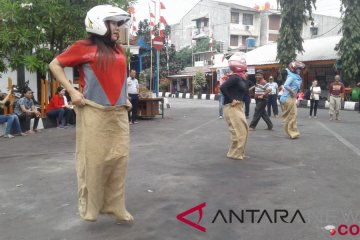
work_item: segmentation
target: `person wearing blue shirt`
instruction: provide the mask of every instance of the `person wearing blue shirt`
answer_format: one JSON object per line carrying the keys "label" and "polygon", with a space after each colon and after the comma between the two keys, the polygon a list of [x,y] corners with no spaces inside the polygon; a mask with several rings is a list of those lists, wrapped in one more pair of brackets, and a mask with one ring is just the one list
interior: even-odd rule
{"label": "person wearing blue shirt", "polygon": [[284,129],[287,134],[291,139],[295,139],[299,137],[300,133],[297,127],[297,115],[296,96],[300,89],[302,82],[300,75],[301,70],[305,68],[305,64],[301,62],[297,61],[291,62],[286,70],[288,74],[284,86],[284,92],[280,98],[280,102],[282,106],[283,111]]}

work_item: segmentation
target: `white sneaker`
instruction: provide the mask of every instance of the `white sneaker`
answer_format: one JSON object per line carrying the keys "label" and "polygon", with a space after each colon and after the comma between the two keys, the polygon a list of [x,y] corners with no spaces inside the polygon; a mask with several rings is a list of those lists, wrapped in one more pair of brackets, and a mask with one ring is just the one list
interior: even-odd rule
{"label": "white sneaker", "polygon": [[8,139],[13,138],[14,138],[14,136],[10,134],[6,134],[2,137],[6,138],[10,138]]}
{"label": "white sneaker", "polygon": [[224,116],[219,116],[219,119],[222,119],[223,117]]}
{"label": "white sneaker", "polygon": [[317,119],[317,116],[314,116],[315,119]]}
{"label": "white sneaker", "polygon": [[313,118],[311,117],[313,116],[309,116],[309,119]]}

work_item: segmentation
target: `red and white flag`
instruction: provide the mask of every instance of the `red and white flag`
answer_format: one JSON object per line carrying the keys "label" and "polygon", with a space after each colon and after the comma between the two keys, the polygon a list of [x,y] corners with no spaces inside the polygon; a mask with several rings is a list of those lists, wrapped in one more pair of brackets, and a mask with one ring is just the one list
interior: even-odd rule
{"label": "red and white flag", "polygon": [[150,31],[151,39],[154,39],[155,37],[154,31],[155,23],[155,16],[151,8],[149,3],[149,9],[150,23],[149,21]]}

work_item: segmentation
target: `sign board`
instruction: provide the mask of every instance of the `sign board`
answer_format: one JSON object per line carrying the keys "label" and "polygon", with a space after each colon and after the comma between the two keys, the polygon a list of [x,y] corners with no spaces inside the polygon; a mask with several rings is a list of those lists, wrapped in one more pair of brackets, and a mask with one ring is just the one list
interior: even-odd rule
{"label": "sign board", "polygon": [[159,51],[163,48],[164,44],[164,38],[159,36],[156,36],[153,40],[153,47]]}
{"label": "sign board", "polygon": [[255,74],[255,67],[253,66],[248,67],[250,66],[248,66],[247,70],[248,72],[246,73],[251,74]]}

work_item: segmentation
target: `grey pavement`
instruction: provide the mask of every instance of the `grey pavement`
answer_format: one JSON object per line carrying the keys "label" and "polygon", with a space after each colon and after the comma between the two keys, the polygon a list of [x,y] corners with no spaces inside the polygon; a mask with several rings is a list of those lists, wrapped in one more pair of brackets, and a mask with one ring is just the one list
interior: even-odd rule
{"label": "grey pavement", "polygon": [[[77,212],[77,192],[74,155],[75,149],[75,129],[47,129],[38,134],[10,139],[0,138],[0,240],[124,240],[218,239],[233,240],[298,240],[355,239],[350,235],[343,237],[338,235],[332,236],[324,227],[328,225],[360,224],[360,140],[359,136],[360,114],[353,111],[341,111],[341,121],[328,121],[328,110],[319,110],[318,119],[308,119],[308,109],[299,109],[298,125],[302,136],[296,140],[290,140],[285,136],[280,119],[272,119],[275,131],[267,131],[265,123],[261,120],[255,132],[250,132],[246,152],[247,158],[242,161],[234,161],[226,158],[229,142],[229,135],[226,123],[223,119],[218,119],[218,105],[217,101],[178,99],[170,99],[171,109],[166,109],[164,120],[159,117],[149,120],[141,120],[139,124],[131,125],[131,146],[126,191],[127,208],[135,219],[133,224],[118,223],[108,216],[102,216],[94,223],[82,221]],[[260,213],[255,214],[255,223],[251,223],[251,215],[245,215],[244,224],[233,218],[229,224],[229,209],[240,216],[242,210],[266,210],[273,220],[275,209],[288,210],[288,222],[298,208],[307,223],[304,223],[297,217],[293,223],[284,223],[278,218],[277,223],[271,223],[266,216],[258,223]],[[206,228],[207,232],[202,232],[175,219],[178,214],[206,201],[200,225]],[[199,220],[196,212],[186,217],[195,223]],[[218,210],[224,213],[225,220],[219,217],[212,223]]]}

